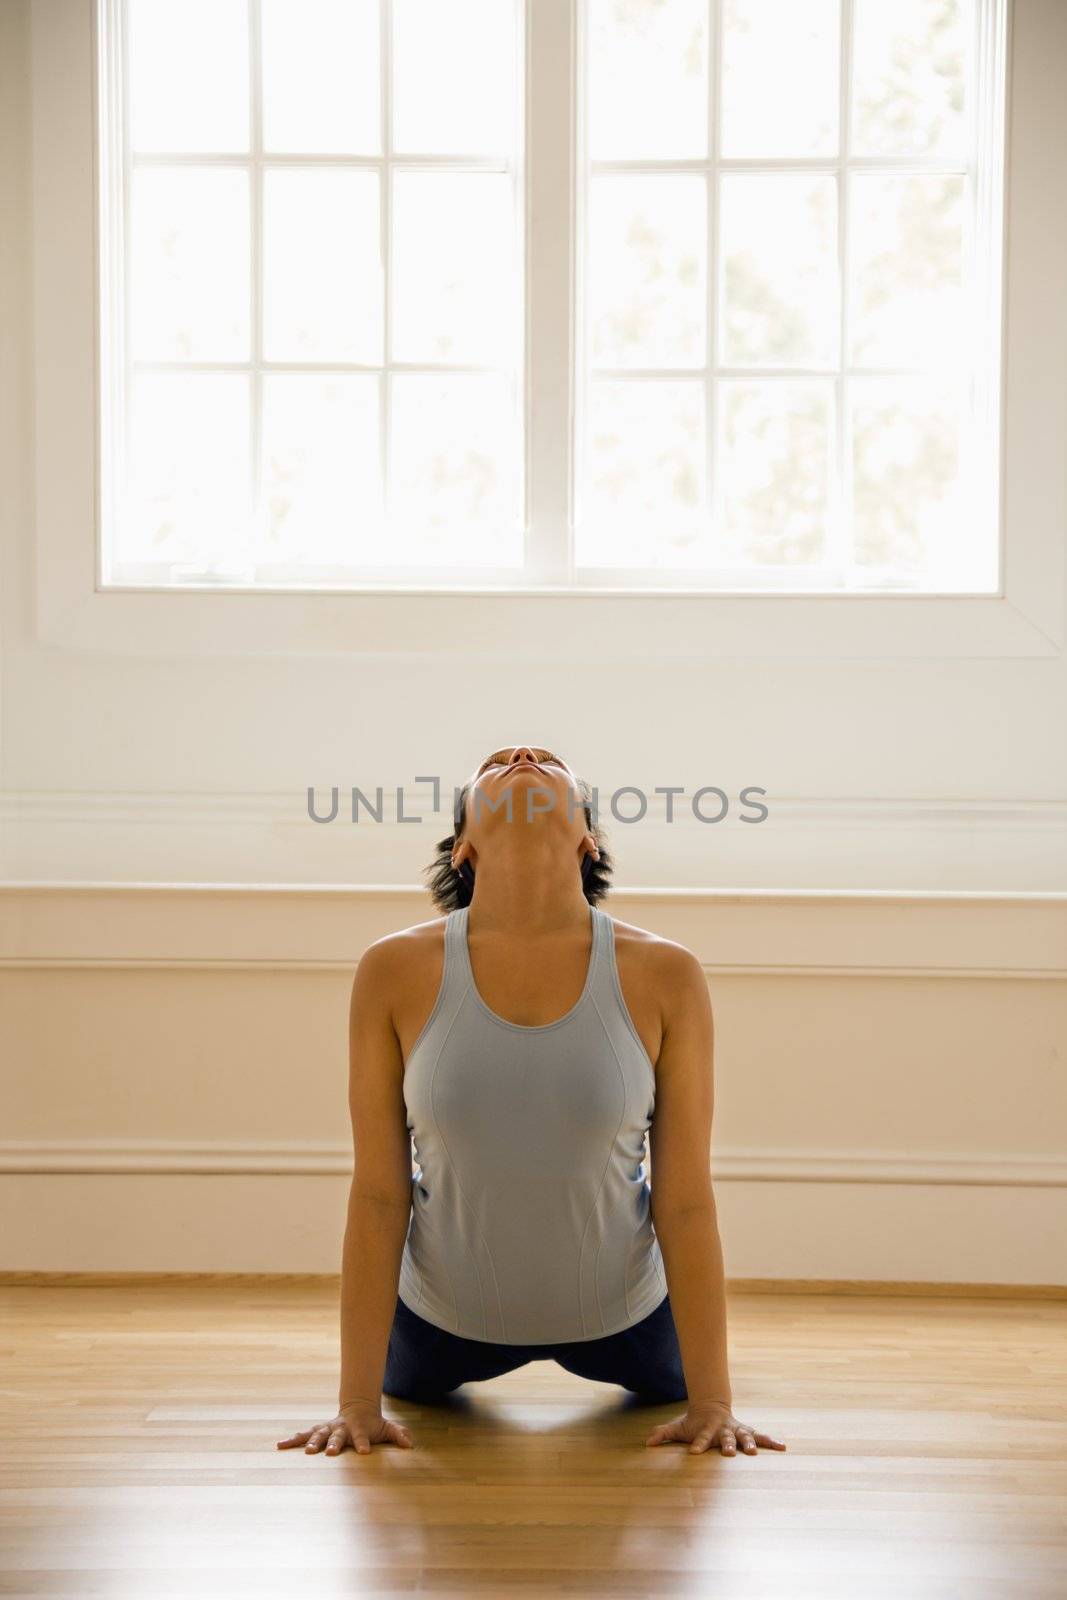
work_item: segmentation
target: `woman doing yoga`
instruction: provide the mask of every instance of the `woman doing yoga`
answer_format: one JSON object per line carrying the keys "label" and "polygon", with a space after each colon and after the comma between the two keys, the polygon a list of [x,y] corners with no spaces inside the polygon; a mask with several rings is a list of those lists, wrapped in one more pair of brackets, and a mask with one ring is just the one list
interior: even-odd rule
{"label": "woman doing yoga", "polygon": [[[409,1428],[382,1415],[382,1394],[426,1403],[542,1358],[592,1380],[614,1383],[653,1404],[686,1403],[684,1414],[652,1429],[646,1444],[685,1443],[693,1454],[715,1448],[725,1455],[786,1446],[732,1414],[722,1256],[710,1170],[713,1093],[713,1019],[704,970],[686,947],[615,919],[598,905],[608,891],[611,863],[586,784],[553,752],[521,744],[491,753],[459,793],[453,827],[426,873],[439,917],[376,940],[362,955],[354,976],[350,1014],[350,1102],[355,1152],[342,1259],[339,1403],[335,1417],[277,1442],[314,1453],[414,1443]],[[647,1133],[652,1186],[643,1165]]]}

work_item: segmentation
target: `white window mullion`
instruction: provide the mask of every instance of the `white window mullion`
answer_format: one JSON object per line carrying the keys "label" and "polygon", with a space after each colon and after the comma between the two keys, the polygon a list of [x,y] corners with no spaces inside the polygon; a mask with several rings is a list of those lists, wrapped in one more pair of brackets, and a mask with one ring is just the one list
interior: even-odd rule
{"label": "white window mullion", "polygon": [[526,549],[525,578],[530,584],[567,583],[571,568],[573,387],[577,353],[575,337],[575,245],[581,221],[576,215],[575,174],[580,135],[576,115],[576,67],[578,42],[571,0],[534,0],[526,5],[526,280]]}
{"label": "white window mullion", "polygon": [[262,338],[263,328],[263,240],[262,217],[264,193],[262,91],[262,51],[261,0],[248,0],[250,83],[250,145],[249,184],[251,271],[251,303],[250,326],[251,335],[250,410],[250,521],[247,557],[249,565],[262,558],[264,539],[262,480],[263,364]]}
{"label": "white window mullion", "polygon": [[131,406],[129,277],[130,273],[129,198],[131,191],[131,145],[129,132],[127,7],[118,0],[102,0],[95,14],[95,67],[98,83],[98,126],[95,206],[100,247],[97,261],[99,290],[97,359],[99,419],[95,481],[94,584],[105,585],[108,575],[103,528],[114,528],[125,513],[125,463]]}
{"label": "white window mullion", "polygon": [[[972,199],[971,251],[975,269],[972,298],[973,336],[972,384],[975,390],[970,481],[975,525],[987,532],[986,544],[968,576],[977,587],[988,586],[995,572],[999,594],[1005,590],[1004,494],[1001,468],[1004,430],[1002,359],[1006,305],[1003,288],[1007,240],[1005,212],[1006,106],[1000,78],[1007,78],[1009,46],[1009,0],[990,0],[977,7],[970,86],[973,90],[969,175]],[[995,516],[981,518],[976,514],[981,506],[996,506]]]}
{"label": "white window mullion", "polygon": [[393,133],[392,100],[392,0],[380,0],[380,61],[381,151],[380,176],[381,255],[383,271],[382,332],[382,365],[379,383],[379,437],[382,504],[385,526],[389,528],[392,393],[391,384],[392,322],[392,165]]}
{"label": "white window mullion", "polygon": [[719,347],[719,206],[722,105],[721,34],[722,0],[709,0],[709,54],[707,200],[706,294],[705,443],[706,494],[709,523],[709,567],[716,559],[724,528],[718,478],[718,426],[719,394],[717,378]]}
{"label": "white window mullion", "polygon": [[112,353],[113,367],[119,383],[114,417],[122,416],[121,438],[110,454],[111,469],[116,475],[113,479],[113,514],[125,519],[127,502],[126,489],[132,410],[131,316],[131,237],[130,216],[133,182],[132,142],[130,120],[129,63],[129,20],[127,3],[120,3],[118,22],[121,54],[120,82],[115,86],[121,96],[116,129],[120,138],[120,179],[117,197],[120,213],[116,221],[116,236],[120,248],[115,252],[122,281],[116,286],[119,297],[118,312],[111,325],[121,347]]}
{"label": "white window mullion", "polygon": [[846,375],[849,370],[849,315],[848,292],[851,126],[851,97],[853,0],[840,0],[839,62],[839,100],[837,184],[838,205],[837,230],[839,289],[838,367],[834,377],[834,411],[836,471],[832,474],[829,537],[826,564],[828,580],[839,574],[847,580],[854,567],[852,500],[851,435],[848,418],[850,395]]}

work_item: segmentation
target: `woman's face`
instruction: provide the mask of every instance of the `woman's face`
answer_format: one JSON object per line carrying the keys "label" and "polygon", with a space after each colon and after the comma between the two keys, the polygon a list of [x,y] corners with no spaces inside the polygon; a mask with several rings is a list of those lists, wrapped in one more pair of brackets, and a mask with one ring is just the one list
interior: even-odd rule
{"label": "woman's face", "polygon": [[519,745],[494,751],[481,762],[472,775],[467,797],[464,836],[475,848],[496,829],[509,823],[547,823],[577,846],[587,831],[579,780],[567,763],[552,751],[539,747]]}

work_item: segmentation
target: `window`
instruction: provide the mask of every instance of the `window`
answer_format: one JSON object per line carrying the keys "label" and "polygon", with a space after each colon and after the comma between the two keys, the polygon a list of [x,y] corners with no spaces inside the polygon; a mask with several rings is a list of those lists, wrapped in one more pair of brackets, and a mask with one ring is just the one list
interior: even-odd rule
{"label": "window", "polygon": [[100,581],[104,587],[529,588],[777,594],[992,594],[998,591],[1004,0],[541,0],[312,0],[100,0]]}
{"label": "window", "polygon": [[720,0],[585,0],[582,443],[576,561],[587,568],[684,572],[718,588],[992,591],[998,583],[995,265],[1001,238],[987,185],[1001,155],[987,140],[992,110],[978,92],[993,63],[983,58],[982,0]]}
{"label": "window", "polygon": [[104,574],[117,582],[330,583],[469,565],[514,568],[522,563],[521,468],[522,213],[518,163],[522,101],[515,5],[509,0],[121,0],[110,7],[114,97],[107,282],[113,311],[102,349],[107,374]]}

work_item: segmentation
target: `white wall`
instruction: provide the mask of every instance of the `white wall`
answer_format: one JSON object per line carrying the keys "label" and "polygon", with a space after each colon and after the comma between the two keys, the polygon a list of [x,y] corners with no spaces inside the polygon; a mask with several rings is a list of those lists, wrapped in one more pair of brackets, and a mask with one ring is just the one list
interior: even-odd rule
{"label": "white wall", "polygon": [[[652,892],[620,894],[614,914],[688,943],[706,967],[717,1021],[717,1105],[711,1159],[730,1277],[1062,1284],[1067,1185],[1064,1041],[1067,1036],[1067,907],[1061,898]],[[7,1215],[5,1269],[336,1271],[351,1155],[347,1104],[346,1015],[352,964],[369,940],[426,914],[412,890],[0,889],[0,1050],[14,1082],[0,1155],[0,1200]]]}
{"label": "white wall", "polygon": [[[993,620],[990,606],[912,601],[689,603],[684,614],[657,606],[449,598],[449,603],[209,596],[89,596],[69,604],[70,571],[56,551],[92,549],[92,507],[80,488],[87,438],[91,223],[85,84],[88,0],[9,0],[1,7],[0,468],[0,876],[13,881],[411,885],[448,822],[446,811],[411,827],[309,823],[306,785],[410,786],[418,773],[457,783],[491,744],[524,737],[556,746],[606,794],[622,784],[767,788],[772,815],[764,825],[608,824],[621,886],[855,889],[862,901],[830,902],[834,947],[897,936],[898,917],[868,890],[953,891],[958,917],[908,921],[908,938],[938,937],[914,973],[897,950],[891,974],[780,973],[807,961],[805,929],[773,971],[739,972],[718,944],[709,970],[722,1010],[720,1140],[753,1156],[782,1148],[817,1166],[805,1176],[726,1179],[736,1274],[1042,1280],[1054,1270],[1042,1236],[1063,1196],[1061,1166],[1040,1183],[1004,1181],[1003,1158],[1063,1156],[1053,1111],[1064,1068],[1062,923],[1029,977],[1009,975],[1014,912],[997,901],[980,914],[1000,952],[961,977],[974,890],[1067,893],[1067,666],[1064,659],[1067,390],[1063,345],[1067,218],[1061,160],[1067,11],[1057,0],[1016,0],[1013,23],[1008,207],[1005,492],[1009,579],[1033,599]],[[340,967],[300,969],[319,927],[315,897],[285,900],[290,966],[175,965],[164,947],[174,905],[155,907],[140,966],[138,936],[124,931],[117,968],[93,954],[67,965],[64,922],[25,934],[47,892],[0,898],[16,935],[1,973],[16,1082],[14,1143],[228,1141],[254,1162],[264,1145],[306,1140],[333,1150],[329,1172],[279,1183],[243,1164],[236,1175],[82,1174],[17,1167],[4,1182],[20,1207],[4,1265],[330,1267],[344,1140],[340,1018],[347,973],[368,928],[359,898]],[[896,1153],[913,1164],[930,1136],[943,1164],[929,1189],[893,1166],[885,1184],[848,1186],[818,1167],[818,1151],[841,1148],[859,1163],[878,1154],[891,1125]],[[719,911],[710,899],[692,923],[668,911],[664,930],[717,940]],[[768,946],[783,926],[778,901],[747,896],[759,941]],[[236,951],[253,935],[262,900],[249,894],[233,925]],[[425,899],[387,899],[388,927],[429,914]],[[270,1093],[253,1111],[245,1064],[253,1047]],[[125,914],[122,894],[91,902],[103,927]],[[978,1186],[953,1182],[954,1160],[977,1161]],[[617,915],[639,921],[652,904],[618,897]],[[53,95],[30,106],[29,85],[45,75]],[[269,1247],[256,1217],[274,1207]]]}
{"label": "white wall", "polygon": [[[1012,40],[1008,212],[1005,486],[1008,588],[1020,604],[940,600],[710,601],[446,599],[86,594],[80,611],[68,592],[92,549],[92,509],[80,476],[91,457],[92,230],[89,0],[9,0],[0,13],[0,54],[19,93],[5,97],[4,204],[9,220],[0,262],[6,333],[4,383],[17,404],[4,437],[3,728],[4,874],[9,877],[411,881],[432,828],[316,830],[303,819],[306,784],[410,785],[416,773],[458,782],[489,744],[519,737],[555,744],[607,794],[622,784],[767,788],[773,809],[766,825],[658,829],[614,827],[623,873],[632,883],[1067,888],[1067,667],[1064,656],[1067,376],[1064,360],[1067,224],[1059,150],[1067,138],[1060,88],[1067,65],[1067,9],[1055,0],[1016,0]],[[38,99],[28,128],[31,65]]]}

